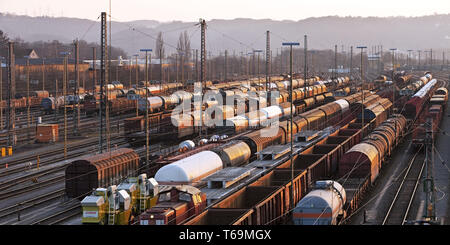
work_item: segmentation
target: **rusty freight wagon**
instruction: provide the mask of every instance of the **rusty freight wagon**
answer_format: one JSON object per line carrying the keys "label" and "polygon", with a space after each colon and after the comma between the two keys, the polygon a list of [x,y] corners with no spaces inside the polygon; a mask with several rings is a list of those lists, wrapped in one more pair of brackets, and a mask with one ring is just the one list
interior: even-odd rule
{"label": "rusty freight wagon", "polygon": [[118,184],[129,176],[135,176],[138,174],[139,164],[139,156],[133,149],[124,148],[113,151],[85,157],[74,161],[69,164],[65,170],[65,179],[66,193],[68,197],[81,199],[85,196],[91,193],[92,190],[98,187]]}

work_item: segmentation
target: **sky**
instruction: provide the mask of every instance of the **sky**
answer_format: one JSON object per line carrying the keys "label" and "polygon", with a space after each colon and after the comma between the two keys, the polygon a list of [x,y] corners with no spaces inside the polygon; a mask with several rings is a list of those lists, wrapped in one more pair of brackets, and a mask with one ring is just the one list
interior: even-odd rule
{"label": "sky", "polygon": [[[314,0],[310,1],[300,0],[192,0],[161,0],[157,1],[147,0],[111,0],[113,20],[118,21],[147,20],[155,20],[164,22],[177,20],[182,21],[198,21],[199,17],[207,20],[216,19],[250,18],[257,19],[289,20],[297,21],[308,18],[334,15],[343,16],[378,16],[382,17],[393,16],[419,16],[437,14],[450,14],[450,0],[340,0]],[[109,11],[109,0],[0,0],[0,12],[6,12],[20,15],[62,17],[71,17],[95,20],[102,11]]]}

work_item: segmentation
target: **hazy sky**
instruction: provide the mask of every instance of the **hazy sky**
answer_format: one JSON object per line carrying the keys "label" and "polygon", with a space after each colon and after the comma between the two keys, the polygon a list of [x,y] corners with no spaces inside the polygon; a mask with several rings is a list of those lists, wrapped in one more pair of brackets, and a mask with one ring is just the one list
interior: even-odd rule
{"label": "hazy sky", "polygon": [[[316,17],[332,15],[347,16],[417,16],[450,13],[450,0],[307,0],[220,0],[160,0],[156,1],[148,0],[112,0],[112,12],[113,20],[121,21],[142,20],[142,19],[164,21],[180,20],[185,21],[196,21],[200,18],[209,19],[223,19],[246,18],[263,19],[268,18],[276,20],[298,20],[310,17]],[[91,19],[96,19],[102,10],[107,12],[110,0],[0,0],[0,11],[33,16],[40,16],[44,15],[56,17],[73,17]]]}

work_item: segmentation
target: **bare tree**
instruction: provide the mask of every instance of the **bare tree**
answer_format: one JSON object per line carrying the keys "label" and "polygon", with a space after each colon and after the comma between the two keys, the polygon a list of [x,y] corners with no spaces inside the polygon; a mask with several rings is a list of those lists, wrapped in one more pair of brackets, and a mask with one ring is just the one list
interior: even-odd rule
{"label": "bare tree", "polygon": [[165,57],[165,53],[164,42],[162,35],[162,32],[159,32],[158,35],[156,42],[156,48],[155,46],[156,52],[156,58],[163,58]]}
{"label": "bare tree", "polygon": [[190,37],[189,39],[188,34],[186,30],[184,33],[184,51],[185,57],[189,58],[190,56],[191,58],[191,50]]}
{"label": "bare tree", "polygon": [[179,53],[186,57],[190,57],[191,55],[191,48],[190,39],[188,36],[187,31],[185,31],[181,33],[180,34],[177,45],[177,49],[178,53]]}

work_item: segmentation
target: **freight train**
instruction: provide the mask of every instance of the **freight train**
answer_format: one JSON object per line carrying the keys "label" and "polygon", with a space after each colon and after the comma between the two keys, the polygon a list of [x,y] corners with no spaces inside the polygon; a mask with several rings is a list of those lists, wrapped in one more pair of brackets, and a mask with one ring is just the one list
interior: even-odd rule
{"label": "freight train", "polygon": [[[44,90],[39,90],[41,91],[30,91],[29,99],[28,101],[29,105],[31,108],[38,107],[41,105],[41,101],[49,96],[49,92]],[[27,108],[27,96],[21,93],[20,94],[16,94],[15,96],[16,97],[11,100],[11,104],[15,109],[19,110],[23,110]],[[7,100],[2,100],[1,103],[1,109],[2,107],[5,111],[7,107],[8,108]]]}
{"label": "freight train", "polygon": [[[436,90],[434,94],[429,100],[427,105],[425,105],[425,108],[417,120],[413,129],[412,136],[412,142],[415,147],[423,145],[426,135],[427,123],[432,123],[430,128],[435,136],[440,131],[439,126],[447,104],[448,98],[448,91],[445,87],[441,87]],[[431,122],[427,121],[431,118]]]}
{"label": "freight train", "polygon": [[357,195],[366,190],[368,186],[373,185],[386,158],[396,146],[405,134],[406,126],[406,118],[402,115],[396,114],[381,124],[371,133],[360,142],[352,147],[341,156],[339,160],[338,171],[338,180],[317,181],[313,191],[309,192],[295,207],[292,217],[294,224],[299,225],[337,225],[355,209],[356,203],[352,200],[347,199],[348,191],[352,192],[353,199],[357,198],[354,190],[355,186],[358,191]]}
{"label": "freight train", "polygon": [[[200,180],[222,169],[238,167],[242,165],[246,165],[251,157],[271,145],[285,144],[290,142],[290,129],[289,124],[285,121],[279,124],[281,128],[275,136],[263,137],[260,130],[245,135],[223,146],[210,150],[200,152],[162,167],[156,173],[155,178],[160,185],[186,185],[198,187]],[[293,128],[292,132],[293,134],[313,128],[319,130],[332,123],[339,125],[342,119],[348,118],[351,113],[348,101],[340,101],[338,102],[333,102],[315,109],[316,112],[302,114],[294,120]],[[167,209],[155,211],[151,209],[140,215],[138,219],[140,224],[168,224],[169,217],[164,215],[186,216],[183,210],[172,212],[173,208],[169,208],[175,203],[160,204],[165,207],[166,205]],[[349,100],[355,102],[355,96],[350,96]],[[312,122],[328,122],[328,124],[312,123]],[[316,119],[317,115],[322,118]],[[154,215],[159,212],[158,216]],[[178,221],[173,223],[178,224]],[[151,218],[153,213],[153,219]]]}
{"label": "freight train", "polygon": [[[316,181],[330,178],[337,170],[339,161],[344,153],[353,146],[359,143],[367,128],[375,128],[377,121],[375,119],[361,127],[361,123],[355,123],[355,119],[350,123],[336,130],[328,131],[328,129],[320,131],[316,137],[311,139],[294,143],[294,149],[300,146],[300,154],[294,155],[292,168],[288,153],[279,151],[283,149],[283,145],[268,147],[259,154],[260,158],[243,167],[247,171],[251,172],[247,182],[242,180],[238,182],[237,186],[209,188],[202,188],[213,197],[208,197],[208,201],[218,195],[224,197],[210,204],[207,210],[183,223],[187,225],[267,225],[284,223],[288,221],[290,212],[292,208],[291,200],[296,203],[305,197]],[[344,208],[351,207],[350,211],[356,208],[364,192],[371,183],[366,179],[351,179],[341,186],[350,189]],[[329,213],[321,213],[327,209],[313,215],[326,215],[323,217],[336,217]],[[293,168],[294,177],[291,181]],[[322,199],[317,201],[321,203]]]}
{"label": "freight train", "polygon": [[425,85],[432,80],[432,74],[430,73],[426,73],[424,76],[420,77],[421,78],[417,81],[413,82],[405,87],[399,91],[399,94],[402,96],[411,96],[415,94],[421,87]]}
{"label": "freight train", "polygon": [[403,114],[406,118],[411,120],[415,120],[421,112],[424,106],[425,102],[427,102],[436,89],[438,83],[436,79],[433,79],[427,83],[416,93],[410,98],[404,106],[404,109]]}
{"label": "freight train", "polygon": [[[106,153],[103,157],[99,156],[86,159],[72,163],[66,170],[66,179],[67,193],[69,197],[81,197],[90,193],[92,189],[101,186],[110,186],[114,184],[118,184],[123,176],[132,176],[137,169],[134,153],[122,149],[112,154],[112,159],[106,160],[110,154]],[[260,137],[260,133],[251,135],[247,135],[235,141],[212,150],[210,154],[212,155],[216,154],[222,163],[221,168],[245,164],[249,155],[253,157],[258,149],[262,149],[271,144],[284,143],[289,142],[289,123],[279,123],[281,129],[275,137]],[[338,101],[331,103],[334,105],[325,105],[320,108],[314,109],[323,112],[321,115],[329,120],[336,122],[346,118],[346,115],[354,113],[351,108],[356,108],[359,106],[363,106],[367,107],[378,100],[365,100],[364,105],[357,101],[361,98],[361,94],[355,94],[347,98],[343,101]],[[309,115],[305,114],[296,118],[295,121],[294,133],[310,127],[309,122],[314,122],[314,118],[315,112]],[[196,191],[191,191],[191,201],[201,200],[201,195]],[[197,214],[201,212],[201,205],[198,205]],[[349,132],[356,131],[349,128]],[[327,121],[325,118],[318,121]],[[198,167],[192,170],[199,171]],[[189,203],[186,205],[194,205],[194,203]],[[163,199],[161,205],[165,205]],[[147,223],[144,218],[143,224]],[[175,213],[169,212],[171,216]],[[192,193],[198,196],[193,197]],[[85,175],[87,171],[90,175]],[[146,217],[144,212],[142,217]],[[349,135],[345,133],[342,135]]]}
{"label": "freight train", "polygon": [[[321,84],[293,90],[293,97],[295,109],[290,109],[289,98],[289,93],[283,90],[275,97],[274,91],[256,91],[252,97],[238,89],[230,90],[218,90],[209,92],[215,94],[225,101],[233,97],[234,106],[229,106],[217,107],[217,100],[208,101],[202,106],[202,110],[215,111],[211,118],[207,117],[208,113],[203,112],[203,125],[207,125],[208,119],[215,121],[220,120],[225,127],[215,126],[209,126],[212,131],[222,133],[220,134],[241,132],[250,127],[258,127],[265,124],[270,119],[276,117],[281,117],[289,115],[293,110],[295,115],[315,106],[321,105],[326,102],[333,101],[333,94],[328,92],[327,85]],[[150,122],[150,125],[165,125],[163,126],[158,126],[157,130],[152,132],[154,139],[167,137],[179,139],[184,139],[193,135],[199,131],[200,119],[199,113],[190,112],[180,115],[169,116],[167,113],[161,115],[161,121]],[[139,103],[141,111],[145,111],[146,105],[151,113],[163,109],[173,108],[174,105],[180,104],[195,97],[191,94],[185,91],[182,97],[175,94],[169,97],[165,96],[157,96],[148,98],[147,106],[143,98]],[[125,120],[125,137],[130,144],[135,146],[143,144],[145,136],[143,132],[145,121],[143,117],[136,117]],[[347,78],[339,78],[337,83],[332,81],[327,82],[328,86],[342,86],[350,80]],[[239,111],[239,104],[243,106],[246,113],[238,115]],[[297,83],[293,83],[294,87],[301,85],[303,80],[298,80]],[[256,108],[251,108],[253,101],[256,104]],[[148,120],[155,121],[154,116]],[[265,99],[266,94],[271,100]],[[215,116],[216,111],[222,112]],[[285,86],[285,83],[276,86]],[[163,117],[166,119],[162,122]]]}

